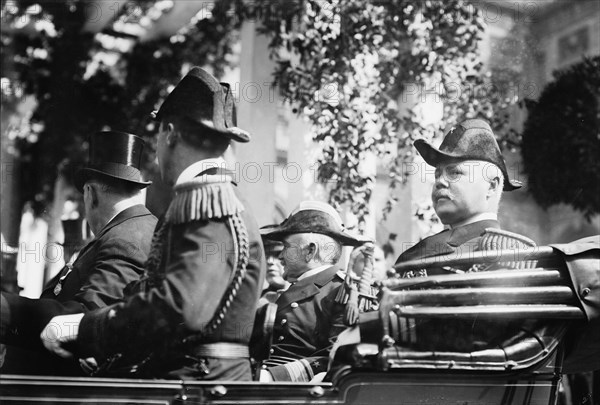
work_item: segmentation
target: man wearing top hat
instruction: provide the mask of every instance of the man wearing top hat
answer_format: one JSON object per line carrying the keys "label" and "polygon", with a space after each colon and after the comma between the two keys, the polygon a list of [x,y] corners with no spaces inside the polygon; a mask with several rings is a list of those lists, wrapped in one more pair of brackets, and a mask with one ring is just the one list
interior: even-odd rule
{"label": "man wearing top hat", "polygon": [[337,300],[339,290],[343,287],[345,275],[337,265],[342,252],[342,245],[358,246],[364,242],[345,232],[340,216],[331,205],[314,201],[305,201],[299,205],[282,224],[263,228],[265,238],[283,242],[283,250],[280,256],[284,266],[284,276],[291,285],[276,299],[277,309],[269,359],[264,363],[267,373],[263,373],[262,380],[289,381],[309,381],[317,374],[326,370],[330,348],[341,331],[345,330],[344,319],[345,306]]}
{"label": "man wearing top hat", "polygon": [[[444,231],[424,239],[400,255],[395,263],[447,254],[467,254],[479,248],[481,237],[487,230],[500,229],[497,214],[502,191],[512,191],[521,187],[520,183],[509,178],[505,163],[491,128],[487,122],[481,119],[467,119],[452,128],[446,135],[438,150],[424,140],[417,140],[414,145],[426,162],[435,168],[435,181],[431,195],[434,209],[443,224],[447,227]],[[453,269],[433,268],[415,273],[411,271],[401,275],[407,277],[423,275],[446,274]],[[531,243],[528,239],[513,235],[518,239]]]}
{"label": "man wearing top hat", "polygon": [[143,181],[139,170],[144,143],[142,139],[134,135],[113,131],[103,131],[90,136],[90,160],[88,165],[76,173],[75,184],[78,190],[83,193],[86,219],[95,236],[80,252],[76,259],[65,266],[45,287],[39,299],[30,299],[13,294],[2,293],[0,337],[3,343],[16,346],[9,348],[9,355],[2,371],[6,373],[27,373],[59,375],[70,375],[83,374],[78,364],[75,360],[66,361],[55,356],[50,357],[43,347],[39,337],[44,326],[56,315],[84,312],[114,304],[123,298],[125,286],[141,277],[150,247],[151,235],[158,220],[143,205],[141,190],[151,183]]}
{"label": "man wearing top hat", "polygon": [[249,142],[249,135],[235,126],[235,114],[230,87],[196,66],[180,82],[163,103],[155,118],[158,124],[157,156],[162,179],[173,188],[174,196],[154,235],[150,254],[143,279],[122,302],[106,308],[78,315],[54,318],[52,322],[59,325],[75,325],[69,334],[62,334],[48,326],[42,335],[43,342],[48,349],[61,356],[72,356],[71,351],[63,343],[76,342],[75,356],[93,357],[99,365],[94,374],[183,379],[251,380],[248,344],[265,273],[264,253],[257,224],[236,188],[231,174],[222,158],[231,141]]}

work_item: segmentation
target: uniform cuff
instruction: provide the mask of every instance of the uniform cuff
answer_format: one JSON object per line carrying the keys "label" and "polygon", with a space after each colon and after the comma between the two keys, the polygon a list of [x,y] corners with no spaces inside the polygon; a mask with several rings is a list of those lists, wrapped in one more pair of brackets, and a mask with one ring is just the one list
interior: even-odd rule
{"label": "uniform cuff", "polygon": [[107,356],[106,351],[107,350],[106,343],[107,342],[106,329],[110,313],[114,308],[111,306],[87,312],[81,320],[79,327],[79,331],[77,341],[78,349],[80,357],[93,357],[101,359]]}

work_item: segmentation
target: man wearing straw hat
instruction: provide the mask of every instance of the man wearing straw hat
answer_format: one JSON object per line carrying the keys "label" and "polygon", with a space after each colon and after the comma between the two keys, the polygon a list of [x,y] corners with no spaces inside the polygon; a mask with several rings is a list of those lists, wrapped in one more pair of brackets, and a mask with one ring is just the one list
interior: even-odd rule
{"label": "man wearing straw hat", "polygon": [[235,112],[230,87],[196,66],[180,82],[163,103],[155,118],[160,125],[157,143],[157,157],[163,180],[174,188],[174,196],[164,217],[157,226],[143,281],[120,303],[108,308],[69,318],[57,317],[53,321],[57,326],[72,324],[70,335],[60,334],[48,326],[42,336],[45,347],[61,356],[73,355],[63,345],[68,342],[76,342],[78,350],[74,353],[80,357],[93,357],[99,362],[97,369],[91,361],[91,370],[97,375],[113,375],[194,380],[251,380],[248,344],[252,330],[254,315],[263,283],[265,271],[264,254],[258,227],[233,182],[232,173],[226,169],[222,156],[232,141],[249,142],[249,134],[235,126]]}
{"label": "man wearing straw hat", "polygon": [[88,311],[114,304],[123,298],[126,285],[139,279],[150,250],[151,236],[158,220],[144,207],[141,190],[151,184],[142,180],[140,170],[144,141],[135,135],[116,131],[101,131],[90,136],[90,160],[87,166],[76,173],[75,186],[83,195],[86,219],[95,236],[79,253],[75,261],[68,263],[45,287],[39,299],[33,300],[13,294],[2,293],[0,338],[2,342],[11,344],[6,364],[2,371],[6,373],[62,375],[83,375],[78,363],[51,356],[44,350],[39,338],[41,331],[54,316]]}
{"label": "man wearing straw hat", "polygon": [[340,217],[333,207],[325,203],[314,201],[303,201],[281,225],[262,227],[264,238],[283,242],[283,250],[280,256],[284,266],[284,276],[291,286],[280,295],[275,302],[277,306],[270,357],[265,363],[265,368],[262,379],[266,381],[309,381],[317,374],[326,370],[329,350],[340,332],[345,329],[344,320],[345,305],[337,301],[337,297],[344,284],[345,275],[336,264],[340,259],[343,245],[357,246],[364,242],[345,231]]}

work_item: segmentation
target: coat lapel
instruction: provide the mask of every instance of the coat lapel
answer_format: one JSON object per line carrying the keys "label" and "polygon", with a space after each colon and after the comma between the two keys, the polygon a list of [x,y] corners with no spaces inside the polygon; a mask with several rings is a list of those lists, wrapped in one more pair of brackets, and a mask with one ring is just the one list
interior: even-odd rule
{"label": "coat lapel", "polygon": [[332,266],[314,275],[301,280],[289,287],[289,289],[282,293],[278,300],[276,302],[279,310],[286,307],[294,302],[305,300],[319,293],[321,287],[326,284],[334,278],[337,272],[337,266]]}

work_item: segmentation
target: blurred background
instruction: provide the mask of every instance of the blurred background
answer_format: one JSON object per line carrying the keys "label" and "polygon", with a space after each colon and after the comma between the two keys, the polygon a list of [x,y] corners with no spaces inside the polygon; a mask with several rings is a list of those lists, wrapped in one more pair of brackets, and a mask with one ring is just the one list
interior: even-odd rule
{"label": "blurred background", "polygon": [[234,146],[226,157],[261,226],[281,221],[303,199],[328,201],[341,211],[349,229],[374,237],[391,265],[402,251],[441,228],[429,201],[433,172],[412,149],[412,141],[422,137],[439,143],[445,131],[466,117],[484,117],[491,122],[508,164],[510,175],[526,186],[503,197],[499,219],[504,229],[525,234],[540,244],[565,242],[600,233],[600,112],[600,1],[376,1],[372,0],[214,1],[168,0],[54,1],[2,0],[1,62],[1,183],[2,289],[37,298],[43,286],[89,238],[79,193],[72,186],[72,173],[87,158],[87,136],[98,130],[113,129],[134,133],[147,139],[144,175],[155,183],[146,191],[147,206],[158,216],[166,209],[171,193],[158,179],[154,156],[155,127],[147,118],[191,66],[200,65],[231,85],[237,101],[238,126],[252,133],[252,143]]}

